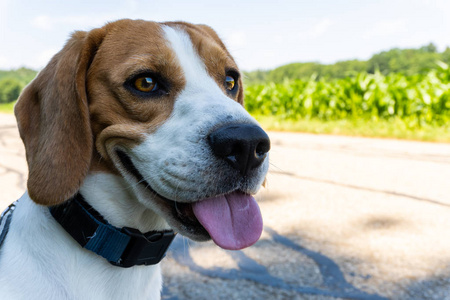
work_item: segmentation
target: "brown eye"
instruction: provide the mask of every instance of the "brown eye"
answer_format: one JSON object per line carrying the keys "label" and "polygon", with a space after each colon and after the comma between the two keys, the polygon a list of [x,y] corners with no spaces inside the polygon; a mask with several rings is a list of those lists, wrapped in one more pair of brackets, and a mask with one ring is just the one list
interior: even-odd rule
{"label": "brown eye", "polygon": [[158,86],[155,80],[153,80],[153,78],[143,76],[145,77],[140,77],[135,80],[134,83],[134,87],[138,90],[142,92],[153,92],[157,90],[158,88]]}
{"label": "brown eye", "polygon": [[232,91],[235,85],[235,79],[231,76],[226,76],[225,82],[226,86],[226,89],[230,91]]}

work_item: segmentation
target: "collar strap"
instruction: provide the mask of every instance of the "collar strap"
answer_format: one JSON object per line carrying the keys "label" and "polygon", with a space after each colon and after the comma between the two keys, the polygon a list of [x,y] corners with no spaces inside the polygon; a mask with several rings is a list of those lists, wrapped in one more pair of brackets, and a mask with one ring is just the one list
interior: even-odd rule
{"label": "collar strap", "polygon": [[127,227],[119,228],[113,226],[106,221],[95,209],[85,202],[82,195],[78,194],[73,198],[58,206],[53,206],[49,208],[50,212],[54,218],[82,247],[91,251],[103,257],[113,265],[126,268],[136,265],[153,265],[158,263],[164,258],[165,254],[176,234],[172,231],[151,231],[143,234],[139,230]]}

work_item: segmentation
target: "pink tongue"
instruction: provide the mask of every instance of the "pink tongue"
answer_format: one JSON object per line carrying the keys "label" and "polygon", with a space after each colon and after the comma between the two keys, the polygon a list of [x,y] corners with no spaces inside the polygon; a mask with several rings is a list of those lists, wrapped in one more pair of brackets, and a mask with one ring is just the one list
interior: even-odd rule
{"label": "pink tongue", "polygon": [[261,235],[263,226],[262,217],[258,205],[252,196],[234,192],[226,195],[210,198],[197,202],[193,204],[193,211],[198,220],[208,232],[215,243],[222,248],[230,250],[238,250],[250,246],[256,242]]}

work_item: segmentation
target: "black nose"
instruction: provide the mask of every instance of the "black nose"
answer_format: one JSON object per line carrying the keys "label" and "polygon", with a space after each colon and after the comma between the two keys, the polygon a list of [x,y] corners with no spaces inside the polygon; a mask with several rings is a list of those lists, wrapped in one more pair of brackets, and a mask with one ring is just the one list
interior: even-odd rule
{"label": "black nose", "polygon": [[234,168],[240,171],[241,174],[245,176],[248,172],[261,165],[270,149],[270,141],[268,135],[259,127],[255,125],[243,124],[236,124],[232,125],[228,125],[220,128],[211,133],[208,137],[209,144],[214,154],[223,159]]}

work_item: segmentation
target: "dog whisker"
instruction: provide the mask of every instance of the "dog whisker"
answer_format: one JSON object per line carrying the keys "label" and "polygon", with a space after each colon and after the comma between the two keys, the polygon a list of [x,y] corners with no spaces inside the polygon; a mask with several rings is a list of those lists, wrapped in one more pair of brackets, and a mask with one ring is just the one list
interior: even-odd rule
{"label": "dog whisker", "polygon": [[285,171],[285,170],[272,163],[273,162],[269,161],[269,165],[274,167],[274,168],[278,169],[278,171],[286,172]]}
{"label": "dog whisker", "polygon": [[175,209],[178,214],[181,214],[181,212],[178,207],[177,201],[174,201],[174,205]]}

